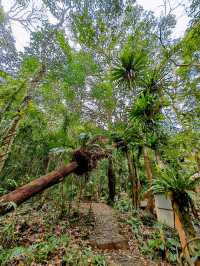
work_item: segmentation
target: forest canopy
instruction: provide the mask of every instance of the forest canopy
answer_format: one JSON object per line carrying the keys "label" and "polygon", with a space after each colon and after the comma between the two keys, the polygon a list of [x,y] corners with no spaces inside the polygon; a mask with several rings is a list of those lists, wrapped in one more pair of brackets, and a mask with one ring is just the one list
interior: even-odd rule
{"label": "forest canopy", "polygon": [[[106,151],[106,156],[96,165],[93,172],[65,182],[66,201],[73,201],[83,189],[86,196],[95,197],[98,193],[98,199],[107,199],[109,203],[119,199],[121,194],[127,193],[133,205],[137,209],[142,199],[148,197],[147,209],[153,213],[153,194],[170,194],[178,206],[183,204],[181,212],[192,214],[194,197],[199,181],[200,161],[200,0],[191,0],[186,10],[189,18],[189,23],[183,36],[178,38],[173,34],[177,21],[169,1],[164,1],[163,14],[157,18],[152,11],[147,11],[134,0],[108,0],[104,1],[92,0],[71,0],[67,1],[55,0],[14,0],[7,12],[0,0],[0,173],[0,197],[51,171],[71,162],[74,150],[94,147]],[[21,25],[30,36],[30,41],[21,52],[16,47],[16,42],[11,26],[13,22]],[[53,195],[58,196],[59,186],[53,188]],[[107,175],[111,178],[107,182]]]}

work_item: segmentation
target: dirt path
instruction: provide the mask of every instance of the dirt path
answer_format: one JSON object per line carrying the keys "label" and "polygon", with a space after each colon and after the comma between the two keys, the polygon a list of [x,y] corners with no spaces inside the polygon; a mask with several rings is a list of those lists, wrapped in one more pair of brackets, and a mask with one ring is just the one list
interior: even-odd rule
{"label": "dirt path", "polygon": [[93,213],[95,217],[95,223],[94,230],[90,236],[89,241],[90,241],[90,245],[94,248],[100,249],[105,255],[108,259],[110,266],[142,266],[146,265],[150,266],[157,265],[152,262],[146,261],[140,254],[137,248],[134,252],[130,251],[129,242],[128,236],[123,235],[121,232],[122,231],[117,220],[116,214],[114,209],[103,203],[92,203],[90,204],[86,203],[82,203],[80,207],[86,209],[90,208]]}
{"label": "dirt path", "polygon": [[128,239],[121,235],[119,231],[119,228],[113,209],[107,205],[102,203],[93,203],[92,206],[92,210],[94,214],[95,218],[95,230],[91,236],[90,237],[90,244],[94,247],[96,247],[100,249],[112,250],[119,249],[128,249]]}

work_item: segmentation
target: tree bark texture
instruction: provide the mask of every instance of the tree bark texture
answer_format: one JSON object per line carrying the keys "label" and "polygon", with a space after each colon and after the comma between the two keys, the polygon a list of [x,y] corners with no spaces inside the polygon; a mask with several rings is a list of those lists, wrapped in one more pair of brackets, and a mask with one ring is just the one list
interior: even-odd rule
{"label": "tree bark texture", "polygon": [[112,159],[110,158],[109,157],[108,166],[108,182],[109,196],[109,200],[112,204],[113,203],[115,198],[116,192],[116,178],[113,167]]}
{"label": "tree bark texture", "polygon": [[175,201],[172,196],[172,204],[175,215],[175,226],[177,231],[179,235],[180,240],[182,249],[183,250],[183,254],[186,259],[190,264],[190,265],[194,265],[192,262],[191,257],[196,255],[198,252],[196,251],[199,251],[199,245],[194,242],[190,245],[188,245],[188,242],[196,237],[196,233],[193,225],[191,219],[189,212],[184,210],[178,205],[181,205]]}
{"label": "tree bark texture", "polygon": [[[153,178],[153,172],[151,163],[148,153],[147,147],[144,146],[143,151],[144,161],[144,165],[146,173],[146,174],[148,181],[149,188],[151,187]],[[149,210],[153,215],[155,203],[154,202],[154,198],[152,192],[149,192],[148,195],[147,210]]]}
{"label": "tree bark texture", "polygon": [[91,147],[91,150],[84,150],[82,149],[74,151],[72,159],[72,162],[65,166],[60,167],[58,169],[38,178],[27,184],[7,194],[0,197],[0,214],[4,214],[14,209],[14,207],[19,205],[33,196],[54,185],[64,180],[62,179],[71,173],[76,173],[74,174],[81,175],[87,173],[93,169],[97,166],[97,161],[107,156],[107,153],[99,147],[94,150],[94,147]]}
{"label": "tree bark texture", "polygon": [[155,155],[157,166],[158,166],[160,170],[165,168],[164,162],[163,161],[158,150],[155,150]]}
{"label": "tree bark texture", "polygon": [[32,97],[31,94],[34,90],[38,84],[38,82],[42,79],[45,72],[45,68],[43,65],[41,68],[35,76],[30,82],[30,87],[29,91],[25,97],[23,99],[19,107],[18,108],[16,116],[15,116],[10,125],[3,138],[1,142],[0,153],[0,174],[3,169],[6,161],[11,151],[13,142],[14,142],[20,122],[23,116],[22,114],[26,109],[28,106],[30,102]]}
{"label": "tree bark texture", "polygon": [[138,202],[138,193],[137,178],[137,174],[136,169],[133,158],[132,157],[129,151],[127,151],[126,154],[128,166],[129,172],[129,181],[131,182],[132,198],[133,205],[136,209],[137,208]]}
{"label": "tree bark texture", "polygon": [[182,249],[185,249],[185,255],[189,258],[190,256],[189,251],[187,247],[187,238],[186,233],[184,229],[184,228],[180,214],[180,212],[178,204],[175,203],[177,202],[173,202],[173,208],[175,215],[175,226],[177,231],[179,235],[180,240]]}
{"label": "tree bark texture", "polygon": [[199,151],[195,153],[195,158],[197,165],[198,172],[200,172],[200,158]]}
{"label": "tree bark texture", "polygon": [[12,203],[17,206],[24,202],[36,194],[37,194],[50,187],[62,181],[64,177],[76,171],[79,165],[75,162],[71,162],[71,163],[58,169],[38,178],[27,184],[1,197],[0,198],[0,214],[4,214],[12,210],[14,207]]}

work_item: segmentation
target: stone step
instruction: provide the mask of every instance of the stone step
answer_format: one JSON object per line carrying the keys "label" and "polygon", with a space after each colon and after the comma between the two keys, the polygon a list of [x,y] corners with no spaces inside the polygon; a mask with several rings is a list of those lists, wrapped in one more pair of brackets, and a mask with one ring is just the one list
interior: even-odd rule
{"label": "stone step", "polygon": [[107,205],[102,203],[93,203],[92,206],[92,210],[94,214],[95,218],[95,222],[94,231],[90,237],[89,241],[91,246],[96,247],[103,250],[107,249],[108,250],[124,249],[128,249],[128,241],[125,237],[120,234],[120,229],[113,209]]}

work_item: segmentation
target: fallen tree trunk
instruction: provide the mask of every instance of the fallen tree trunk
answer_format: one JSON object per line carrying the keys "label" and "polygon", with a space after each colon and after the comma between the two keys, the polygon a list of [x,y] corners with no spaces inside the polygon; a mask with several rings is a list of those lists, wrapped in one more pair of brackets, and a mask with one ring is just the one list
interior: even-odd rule
{"label": "fallen tree trunk", "polygon": [[64,177],[72,173],[75,173],[79,175],[86,173],[90,171],[96,167],[98,160],[106,156],[106,153],[101,150],[94,150],[90,151],[82,150],[76,150],[73,155],[72,162],[65,166],[63,166],[58,169],[38,178],[27,184],[7,194],[0,197],[0,214],[4,214],[12,210],[17,206],[24,202],[33,196],[54,185],[62,181]]}
{"label": "fallen tree trunk", "polygon": [[78,166],[79,165],[75,162],[71,162],[71,163],[47,174],[37,179],[36,179],[29,183],[5,195],[0,198],[0,214],[4,214],[14,209],[14,207],[19,205],[24,202],[28,199],[49,187],[50,187],[62,181],[64,177],[77,170]]}

